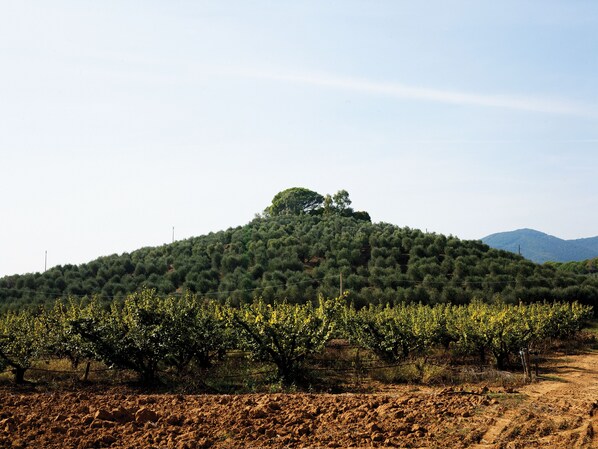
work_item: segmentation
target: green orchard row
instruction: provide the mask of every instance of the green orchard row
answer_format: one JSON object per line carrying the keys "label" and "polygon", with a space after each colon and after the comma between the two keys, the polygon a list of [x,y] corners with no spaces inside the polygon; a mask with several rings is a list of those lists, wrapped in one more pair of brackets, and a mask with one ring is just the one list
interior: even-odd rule
{"label": "green orchard row", "polygon": [[163,370],[183,371],[192,367],[199,373],[233,349],[243,350],[250,358],[275,364],[280,381],[290,384],[299,380],[304,373],[306,359],[323,351],[330,338],[346,338],[356,345],[371,350],[383,361],[393,363],[442,347],[462,355],[478,357],[483,365],[490,354],[497,367],[502,369],[510,356],[525,348],[529,349],[549,338],[568,339],[579,331],[584,321],[592,315],[592,308],[575,303],[540,303],[513,305],[473,302],[467,305],[439,305],[405,304],[393,306],[371,306],[357,310],[349,304],[348,298],[320,299],[316,303],[292,304],[285,301],[270,304],[260,299],[237,308],[190,294],[161,296],[151,289],[127,295],[124,301],[105,307],[99,300],[71,298],[55,302],[53,306],[33,312],[28,310],[4,313],[0,318],[0,370],[12,369],[17,383],[24,382],[24,375],[36,360],[52,358],[69,359],[75,367],[81,361],[98,360],[114,368],[134,370],[143,382],[153,383]]}

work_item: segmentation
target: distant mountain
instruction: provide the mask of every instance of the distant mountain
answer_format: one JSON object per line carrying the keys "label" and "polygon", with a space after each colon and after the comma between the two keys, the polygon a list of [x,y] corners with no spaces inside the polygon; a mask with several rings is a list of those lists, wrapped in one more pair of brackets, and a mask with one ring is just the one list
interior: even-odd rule
{"label": "distant mountain", "polygon": [[569,242],[573,243],[580,246],[590,249],[597,255],[598,255],[598,236],[595,237],[578,239],[573,240],[569,240]]}
{"label": "distant mountain", "polygon": [[533,229],[522,229],[508,232],[496,233],[480,239],[486,244],[493,248],[519,253],[526,258],[537,263],[543,263],[549,261],[560,262],[581,261],[598,257],[598,236],[590,238],[586,238],[571,240],[566,240],[555,237]]}

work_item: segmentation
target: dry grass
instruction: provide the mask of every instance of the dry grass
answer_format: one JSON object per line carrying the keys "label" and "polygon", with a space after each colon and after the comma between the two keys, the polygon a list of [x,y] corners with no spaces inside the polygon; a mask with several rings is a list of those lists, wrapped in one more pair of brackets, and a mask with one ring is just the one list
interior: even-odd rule
{"label": "dry grass", "polygon": [[[466,358],[441,350],[431,353],[426,357],[416,357],[393,364],[386,363],[367,350],[351,345],[347,340],[330,341],[324,352],[306,361],[304,375],[298,384],[290,387],[283,386],[276,378],[276,368],[272,364],[258,363],[247,358],[247,354],[241,351],[231,351],[207,370],[192,366],[186,372],[160,371],[161,388],[168,391],[183,393],[261,393],[287,391],[340,392],[373,392],[382,384],[445,385],[480,384],[515,388],[523,383],[520,371],[500,371],[492,368],[488,365],[481,367],[475,358]],[[52,388],[76,388],[81,386],[87,363],[82,363],[75,368],[67,360],[51,359],[36,362],[25,376],[28,381]],[[593,347],[598,350],[598,320],[593,320],[574,342],[549,342],[540,354],[540,374],[545,378],[550,375],[550,353],[577,353]],[[133,385],[138,378],[134,372],[126,370],[112,370],[100,362],[92,362],[87,384],[101,386]],[[9,369],[0,374],[0,383],[11,384],[14,376]]]}

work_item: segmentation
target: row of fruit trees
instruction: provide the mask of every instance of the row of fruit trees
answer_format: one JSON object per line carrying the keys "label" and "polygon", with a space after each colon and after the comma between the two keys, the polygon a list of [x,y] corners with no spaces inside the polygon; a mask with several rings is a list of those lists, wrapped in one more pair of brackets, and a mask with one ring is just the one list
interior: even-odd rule
{"label": "row of fruit trees", "polygon": [[68,359],[75,366],[84,361],[97,360],[113,368],[133,370],[142,382],[153,383],[164,370],[181,371],[194,367],[199,372],[224,357],[230,350],[241,350],[254,360],[269,362],[276,367],[278,377],[284,384],[292,384],[300,378],[310,357],[322,352],[330,338],[343,338],[371,351],[385,362],[395,362],[440,349],[478,358],[482,365],[491,359],[499,369],[504,367],[509,358],[548,339],[567,339],[575,335],[592,313],[592,308],[577,303],[491,304],[476,301],[466,305],[441,305],[403,304],[395,306],[371,306],[357,310],[350,305],[350,296],[328,299],[321,298],[313,303],[293,304],[284,301],[270,304],[259,299],[240,307],[229,306],[189,294],[161,296],[151,289],[128,295],[123,302],[104,306],[96,299],[69,298],[55,302],[51,307],[34,311],[7,312],[0,317],[0,371],[12,369],[17,383],[25,382],[25,373],[38,360],[53,358]]}

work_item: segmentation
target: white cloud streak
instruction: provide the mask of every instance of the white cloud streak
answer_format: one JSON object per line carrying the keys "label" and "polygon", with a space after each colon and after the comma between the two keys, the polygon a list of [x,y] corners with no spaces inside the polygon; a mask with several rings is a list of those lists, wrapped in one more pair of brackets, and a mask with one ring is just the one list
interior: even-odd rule
{"label": "white cloud streak", "polygon": [[317,73],[289,73],[273,71],[245,70],[241,70],[234,72],[227,71],[228,75],[290,83],[373,94],[400,99],[428,101],[438,103],[508,109],[514,110],[583,117],[583,118],[598,119],[598,111],[585,105],[564,100],[522,96],[483,94],[446,90],[415,86],[396,82],[382,82]]}

